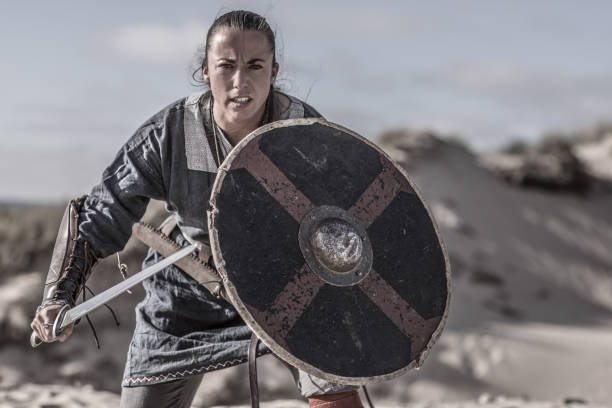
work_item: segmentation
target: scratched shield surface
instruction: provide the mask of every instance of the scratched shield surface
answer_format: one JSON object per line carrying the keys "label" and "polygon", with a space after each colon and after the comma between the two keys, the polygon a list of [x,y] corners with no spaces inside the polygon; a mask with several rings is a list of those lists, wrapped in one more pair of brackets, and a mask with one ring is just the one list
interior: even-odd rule
{"label": "scratched shield surface", "polygon": [[214,260],[225,281],[225,288],[232,302],[247,323],[277,355],[306,372],[333,381],[352,384],[364,384],[389,379],[421,364],[443,327],[448,307],[449,271],[448,261],[436,228],[423,201],[404,173],[375,145],[349,130],[321,119],[299,119],[277,122],[258,129],[234,148],[221,167],[214,186],[208,218]]}

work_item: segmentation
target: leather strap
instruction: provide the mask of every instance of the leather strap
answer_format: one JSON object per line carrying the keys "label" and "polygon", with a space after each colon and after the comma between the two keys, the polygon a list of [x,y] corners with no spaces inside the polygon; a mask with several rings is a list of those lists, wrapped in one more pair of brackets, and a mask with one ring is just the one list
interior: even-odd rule
{"label": "leather strap", "polygon": [[[173,263],[207,289],[216,297],[221,297],[226,298],[222,284],[222,279],[210,265],[199,257],[194,255],[189,255]],[[133,234],[146,245],[152,248],[162,256],[167,257],[181,249],[179,245],[162,232],[158,231],[151,226],[142,222],[138,222],[132,227]]]}
{"label": "leather strap", "polygon": [[170,237],[171,233],[175,228],[177,226],[177,222],[178,222],[176,217],[172,217],[161,229],[162,234],[163,234],[168,237]]}
{"label": "leather strap", "polygon": [[257,346],[260,340],[254,332],[251,337],[251,340],[249,345],[248,358],[249,381],[250,387],[251,404],[252,408],[259,408],[259,403],[258,382],[257,377],[256,356]]}
{"label": "leather strap", "polygon": [[363,391],[367,401],[370,408],[375,408],[371,399],[368,391],[365,385],[363,385],[362,388]]}
{"label": "leather strap", "polygon": [[357,390],[356,390],[346,392],[313,396],[308,398],[310,408],[364,408],[359,397]]}
{"label": "leather strap", "polygon": [[93,267],[97,263],[98,257],[85,239],[78,239],[79,212],[87,196],[83,196],[77,199],[70,201],[66,209],[60,225],[45,285],[41,307],[45,307],[55,304],[74,306],[79,295],[83,289],[86,281],[90,275]]}

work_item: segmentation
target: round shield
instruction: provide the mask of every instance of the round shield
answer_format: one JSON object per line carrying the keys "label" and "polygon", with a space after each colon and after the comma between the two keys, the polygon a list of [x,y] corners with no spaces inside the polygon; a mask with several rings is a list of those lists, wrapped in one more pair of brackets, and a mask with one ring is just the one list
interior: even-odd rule
{"label": "round shield", "polygon": [[272,351],[289,363],[313,375],[335,382],[350,384],[365,384],[393,378],[422,363],[444,325],[449,299],[449,264],[436,227],[420,195],[402,171],[375,145],[351,131],[320,119],[293,119],[269,124],[250,134],[233,149],[220,168],[212,192],[208,222],[213,256],[230,300],[248,325]]}

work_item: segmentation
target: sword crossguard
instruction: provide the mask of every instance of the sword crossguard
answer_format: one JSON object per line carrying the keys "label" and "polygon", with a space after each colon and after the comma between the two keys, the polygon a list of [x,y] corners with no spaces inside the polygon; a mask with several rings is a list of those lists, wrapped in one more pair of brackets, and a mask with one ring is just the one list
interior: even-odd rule
{"label": "sword crossguard", "polygon": [[59,337],[61,334],[65,329],[62,325],[66,312],[71,309],[70,305],[64,305],[60,310],[54,322],[52,330],[54,337]]}

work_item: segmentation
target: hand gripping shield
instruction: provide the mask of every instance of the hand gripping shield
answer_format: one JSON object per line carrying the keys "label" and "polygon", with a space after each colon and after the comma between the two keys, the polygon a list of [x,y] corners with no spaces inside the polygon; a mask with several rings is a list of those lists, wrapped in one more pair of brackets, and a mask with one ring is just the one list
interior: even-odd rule
{"label": "hand gripping shield", "polygon": [[449,264],[435,224],[418,192],[402,171],[375,145],[351,131],[320,119],[293,119],[269,124],[250,134],[233,149],[220,168],[213,189],[208,221],[213,256],[231,301],[251,329],[279,356],[289,363],[313,375],[335,382],[350,384],[365,384],[390,379],[421,365],[444,325],[449,301]]}

